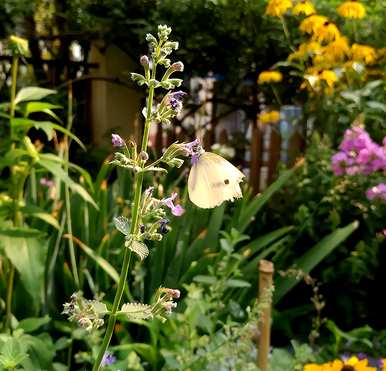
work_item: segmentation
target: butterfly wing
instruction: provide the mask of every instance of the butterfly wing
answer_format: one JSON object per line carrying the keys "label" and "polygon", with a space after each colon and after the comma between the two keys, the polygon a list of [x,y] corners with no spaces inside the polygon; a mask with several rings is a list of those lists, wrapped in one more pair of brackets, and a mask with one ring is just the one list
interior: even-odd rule
{"label": "butterfly wing", "polygon": [[204,208],[212,208],[218,206],[223,202],[227,200],[233,200],[242,196],[241,190],[239,184],[244,176],[244,174],[222,157],[209,152],[204,152],[200,157],[197,163],[193,165],[189,175],[188,184],[189,197],[192,202],[199,207]]}

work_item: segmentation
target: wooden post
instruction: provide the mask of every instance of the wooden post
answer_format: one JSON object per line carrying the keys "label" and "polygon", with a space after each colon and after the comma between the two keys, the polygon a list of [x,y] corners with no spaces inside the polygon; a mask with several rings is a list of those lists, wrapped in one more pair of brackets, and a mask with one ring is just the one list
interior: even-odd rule
{"label": "wooden post", "polygon": [[272,262],[265,260],[261,260],[259,263],[259,303],[265,306],[262,312],[262,316],[259,320],[258,326],[259,336],[257,352],[257,365],[261,371],[267,371],[268,367],[268,358],[270,346],[270,338],[271,316],[271,301],[266,302],[270,295],[266,294],[271,292],[272,286],[274,267]]}

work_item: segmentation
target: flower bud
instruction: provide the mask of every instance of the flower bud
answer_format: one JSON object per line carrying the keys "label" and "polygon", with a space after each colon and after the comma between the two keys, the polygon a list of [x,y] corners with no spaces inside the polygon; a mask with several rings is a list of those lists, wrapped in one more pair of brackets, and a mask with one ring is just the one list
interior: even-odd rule
{"label": "flower bud", "polygon": [[148,152],[142,151],[139,154],[139,159],[143,161],[147,161],[149,159],[149,155],[146,153]]}
{"label": "flower bud", "polygon": [[144,55],[140,57],[140,64],[143,66],[149,66],[149,58],[145,55]]}
{"label": "flower bud", "polygon": [[171,67],[173,70],[174,71],[182,72],[184,69],[184,64],[180,61],[176,62],[171,65]]}
{"label": "flower bud", "polygon": [[125,143],[123,139],[117,134],[112,134],[112,143],[113,147],[120,147],[124,146]]}

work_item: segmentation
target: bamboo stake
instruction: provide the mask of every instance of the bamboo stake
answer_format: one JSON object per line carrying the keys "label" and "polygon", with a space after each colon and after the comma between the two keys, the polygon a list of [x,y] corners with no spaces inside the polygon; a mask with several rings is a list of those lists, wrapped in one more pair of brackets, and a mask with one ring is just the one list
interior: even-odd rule
{"label": "bamboo stake", "polygon": [[272,286],[274,267],[272,262],[265,260],[260,260],[259,265],[259,303],[264,303],[264,307],[258,325],[259,336],[257,354],[257,365],[261,371],[267,371],[268,367],[268,358],[270,346],[270,337],[271,315],[271,301],[267,302],[267,298],[271,296],[266,294],[272,291]]}

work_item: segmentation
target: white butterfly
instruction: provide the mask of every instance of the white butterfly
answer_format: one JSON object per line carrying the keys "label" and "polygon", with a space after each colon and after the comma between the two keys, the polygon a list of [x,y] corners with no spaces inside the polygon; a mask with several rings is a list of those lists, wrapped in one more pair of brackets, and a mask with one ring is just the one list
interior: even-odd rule
{"label": "white butterfly", "polygon": [[228,200],[232,201],[236,198],[241,198],[242,194],[241,189],[239,184],[245,175],[229,162],[220,156],[216,154],[208,152],[203,152],[194,163],[191,168],[188,180],[188,190],[190,200],[197,206],[201,208],[213,208]]}

